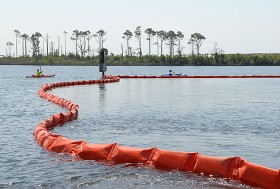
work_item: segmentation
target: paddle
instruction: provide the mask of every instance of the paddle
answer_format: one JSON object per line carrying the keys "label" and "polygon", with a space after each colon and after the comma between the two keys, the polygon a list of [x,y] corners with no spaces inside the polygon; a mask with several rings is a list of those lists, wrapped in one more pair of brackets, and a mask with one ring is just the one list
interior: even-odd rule
{"label": "paddle", "polygon": [[40,69],[41,76],[45,75],[43,73],[42,75],[41,65],[39,65],[39,69]]}

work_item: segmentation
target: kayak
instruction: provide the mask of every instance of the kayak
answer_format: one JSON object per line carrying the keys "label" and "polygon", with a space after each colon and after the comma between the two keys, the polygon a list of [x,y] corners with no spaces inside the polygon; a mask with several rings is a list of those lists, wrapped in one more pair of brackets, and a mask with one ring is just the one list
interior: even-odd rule
{"label": "kayak", "polygon": [[184,75],[182,73],[178,74],[164,74],[160,76],[166,77],[167,75],[167,77],[178,76],[186,76],[188,75]]}
{"label": "kayak", "polygon": [[53,77],[56,75],[54,74],[44,74],[41,76],[32,75],[30,76],[26,76],[26,78],[42,78]]}

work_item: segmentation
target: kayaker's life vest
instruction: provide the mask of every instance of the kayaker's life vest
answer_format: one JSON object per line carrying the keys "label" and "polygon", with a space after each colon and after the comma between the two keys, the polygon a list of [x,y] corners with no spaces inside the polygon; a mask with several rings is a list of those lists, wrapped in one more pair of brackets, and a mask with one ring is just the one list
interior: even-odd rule
{"label": "kayaker's life vest", "polygon": [[39,71],[37,71],[36,74],[36,76],[40,77],[41,76],[41,72]]}

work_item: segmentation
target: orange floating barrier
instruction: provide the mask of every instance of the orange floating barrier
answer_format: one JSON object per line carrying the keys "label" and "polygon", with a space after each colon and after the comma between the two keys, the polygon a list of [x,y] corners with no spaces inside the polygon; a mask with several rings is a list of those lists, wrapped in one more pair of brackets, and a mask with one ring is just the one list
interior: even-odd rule
{"label": "orange floating barrier", "polygon": [[[84,141],[77,141],[69,139],[64,138],[60,136],[58,137],[53,137],[51,144],[48,145],[47,150],[52,151],[59,153],[74,154],[74,153],[78,147],[79,149],[81,145]],[[53,136],[48,136],[51,137]]]}
{"label": "orange floating barrier", "polygon": [[46,149],[48,149],[48,146],[55,140],[57,139],[55,138],[59,136],[53,137],[53,135],[49,133],[50,134],[45,134],[41,140],[41,145]]}
{"label": "orange floating barrier", "polygon": [[44,131],[40,134],[43,134],[43,132],[47,132],[47,128],[46,127],[39,124],[36,128],[34,132],[33,133],[34,136],[37,140],[37,134],[38,136],[39,132]]}
{"label": "orange floating barrier", "polygon": [[49,133],[45,130],[40,130],[35,137],[35,139],[36,139],[38,144],[41,145],[42,143],[43,138]]}
{"label": "orange floating barrier", "polygon": [[239,169],[239,179],[245,183],[251,184],[251,185],[259,187],[274,189],[280,189],[280,170],[277,171],[277,170],[270,169],[259,165],[253,164],[249,162],[246,162],[244,166]]}
{"label": "orange floating barrier", "polygon": [[116,144],[115,143],[111,144],[94,144],[82,143],[80,148],[77,148],[74,154],[81,159],[86,160],[92,160],[101,161],[108,160],[108,157],[111,151]]}
{"label": "orange floating barrier", "polygon": [[198,155],[196,161],[193,172],[198,173],[202,173],[206,175],[212,175],[221,177],[233,179],[237,177],[233,177],[237,174],[238,169],[244,165],[244,160],[239,157],[222,157],[208,156]]}
{"label": "orange floating barrier", "polygon": [[144,164],[148,162],[153,153],[156,149],[156,148],[145,149],[129,147],[127,146],[121,146],[117,144],[116,144],[112,150],[108,158],[108,160],[115,161],[113,162],[118,164],[121,163],[139,163]]}
{"label": "orange floating barrier", "polygon": [[178,170],[186,172],[192,172],[194,168],[196,161],[196,160],[198,153],[178,152],[173,151],[161,150],[157,149],[155,152],[153,157],[151,161],[152,161],[153,165],[158,169],[169,170]]}
{"label": "orange floating barrier", "polygon": [[267,189],[280,189],[280,170],[276,170],[251,163],[239,157],[224,157],[206,156],[202,155],[197,152],[182,152],[163,150],[156,148],[152,148],[146,149],[123,146],[116,143],[108,144],[89,144],[84,140],[77,141],[65,138],[63,136],[53,134],[49,131],[58,125],[62,125],[67,122],[72,121],[78,118],[79,106],[69,100],[47,93],[47,91],[59,87],[78,85],[95,84],[117,82],[122,78],[280,78],[280,76],[263,76],[259,75],[257,76],[172,76],[103,76],[101,80],[89,80],[55,83],[42,85],[38,92],[39,96],[68,110],[68,112],[55,114],[39,123],[35,129],[33,134],[37,143],[49,151],[74,155],[79,158],[85,160],[108,161],[114,164],[127,163],[138,164],[142,164],[155,167],[156,169],[169,170],[176,170],[220,177],[241,181],[249,185],[260,187]]}

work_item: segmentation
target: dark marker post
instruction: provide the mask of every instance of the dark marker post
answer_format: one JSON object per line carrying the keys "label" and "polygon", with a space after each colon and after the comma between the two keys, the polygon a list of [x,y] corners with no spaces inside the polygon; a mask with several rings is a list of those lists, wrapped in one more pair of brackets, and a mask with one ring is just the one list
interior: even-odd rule
{"label": "dark marker post", "polygon": [[105,71],[107,71],[107,67],[105,57],[106,59],[105,51],[106,50],[102,49],[100,51],[100,57],[99,55],[100,60],[99,67],[99,72],[102,72],[102,76],[105,76]]}

